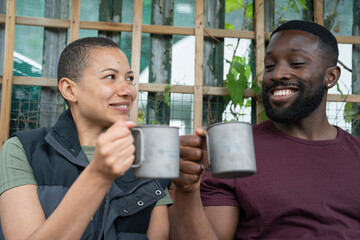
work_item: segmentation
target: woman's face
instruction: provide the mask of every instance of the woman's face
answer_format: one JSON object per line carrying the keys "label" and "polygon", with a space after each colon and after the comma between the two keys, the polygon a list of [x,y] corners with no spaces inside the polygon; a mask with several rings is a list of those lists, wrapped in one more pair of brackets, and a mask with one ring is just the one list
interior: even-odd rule
{"label": "woman's face", "polygon": [[127,121],[129,112],[136,97],[136,90],[133,84],[134,74],[131,70],[126,56],[120,49],[109,47],[99,47],[92,50],[89,55],[88,66],[84,71],[81,80],[77,82],[77,107],[82,124],[89,124],[90,127],[94,126],[98,126],[102,128],[106,128],[112,125],[115,121],[120,120]]}

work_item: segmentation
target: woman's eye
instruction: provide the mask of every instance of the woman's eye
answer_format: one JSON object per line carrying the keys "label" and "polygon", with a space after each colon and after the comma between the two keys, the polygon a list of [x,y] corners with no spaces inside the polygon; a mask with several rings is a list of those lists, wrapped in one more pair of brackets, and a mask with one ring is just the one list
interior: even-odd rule
{"label": "woman's eye", "polygon": [[106,78],[111,79],[115,79],[115,75],[111,74],[113,75],[110,75],[106,76]]}
{"label": "woman's eye", "polygon": [[127,79],[127,81],[133,81],[134,80],[134,76],[128,76]]}

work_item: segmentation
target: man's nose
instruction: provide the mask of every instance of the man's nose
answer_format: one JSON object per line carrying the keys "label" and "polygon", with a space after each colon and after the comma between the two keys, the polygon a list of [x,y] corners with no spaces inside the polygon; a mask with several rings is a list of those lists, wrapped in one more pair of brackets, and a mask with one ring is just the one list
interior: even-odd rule
{"label": "man's nose", "polygon": [[277,64],[272,74],[272,80],[277,81],[282,81],[289,80],[291,76],[291,70],[288,65],[289,64],[284,63],[281,63]]}

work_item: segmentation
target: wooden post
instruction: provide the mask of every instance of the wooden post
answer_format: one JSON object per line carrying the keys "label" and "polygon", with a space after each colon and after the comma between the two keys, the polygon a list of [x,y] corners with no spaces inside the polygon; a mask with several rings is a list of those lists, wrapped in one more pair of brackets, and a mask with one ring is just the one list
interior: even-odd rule
{"label": "wooden post", "polygon": [[81,0],[72,0],[71,11],[70,31],[70,42],[72,42],[78,39],[79,39],[80,24],[80,20]]}
{"label": "wooden post", "polygon": [[15,33],[15,27],[16,5],[16,0],[7,0],[6,3],[5,35],[4,60],[2,90],[1,103],[0,126],[0,134],[1,138],[0,147],[1,148],[4,142],[8,139],[9,135],[10,120],[11,108],[11,103],[13,80],[13,59],[14,55]]}
{"label": "wooden post", "polygon": [[195,81],[194,90],[194,110],[193,129],[200,128],[202,125],[203,101],[203,60],[204,52],[203,54],[204,44],[204,23],[203,25],[204,17],[204,5],[203,0],[197,0],[195,6],[195,78],[194,83]]}
{"label": "wooden post", "polygon": [[[5,25],[4,23],[0,23],[0,49],[3,49],[5,42],[4,44],[5,34]],[[3,75],[3,71],[4,55],[4,51],[0,51],[0,75]],[[6,1],[4,0],[0,0],[0,14],[5,14],[6,6]],[[1,84],[0,86],[0,105],[1,103]]]}
{"label": "wooden post", "polygon": [[[256,44],[256,51],[255,55],[256,63],[256,75],[257,83],[260,87],[261,86],[261,82],[264,70],[264,66],[265,46],[265,35],[264,12],[264,0],[255,0],[255,28],[256,38],[255,42]],[[261,123],[261,115],[263,111],[264,107],[263,108],[262,100],[258,98],[257,101],[257,111],[256,115],[257,123]]]}
{"label": "wooden post", "polygon": [[319,24],[322,25],[323,25],[323,10],[324,0],[314,0],[314,22]]}
{"label": "wooden post", "polygon": [[[142,19],[142,13],[143,5],[142,0],[134,0],[133,20],[132,35],[132,43],[131,66],[132,70],[134,73],[135,78],[133,82],[137,92],[137,96],[139,96],[139,79],[140,71],[141,49],[141,41]],[[138,97],[137,97],[134,102],[130,113],[130,120],[136,123],[138,118]]]}

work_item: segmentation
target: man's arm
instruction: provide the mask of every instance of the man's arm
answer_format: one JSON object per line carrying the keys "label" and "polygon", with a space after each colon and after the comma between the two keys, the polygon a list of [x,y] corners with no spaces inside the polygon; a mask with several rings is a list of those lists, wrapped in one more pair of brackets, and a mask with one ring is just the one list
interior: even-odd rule
{"label": "man's arm", "polygon": [[239,216],[239,208],[226,206],[216,207],[203,207],[200,195],[200,183],[203,172],[200,162],[207,166],[207,157],[205,143],[203,136],[205,132],[201,129],[196,129],[196,135],[181,136],[180,141],[180,169],[181,171],[179,179],[174,179],[175,188],[174,197],[174,204],[171,215],[170,234],[170,238],[174,240],[179,240],[183,239],[188,240],[201,240],[234,239],[237,224]]}

